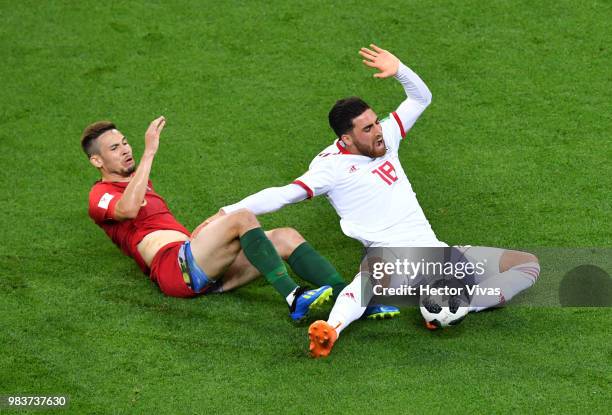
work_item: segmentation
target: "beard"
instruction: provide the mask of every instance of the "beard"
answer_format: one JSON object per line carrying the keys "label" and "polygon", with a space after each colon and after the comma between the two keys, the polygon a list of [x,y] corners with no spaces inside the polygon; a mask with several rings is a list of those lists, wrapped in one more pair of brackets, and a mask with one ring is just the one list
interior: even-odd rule
{"label": "beard", "polygon": [[386,147],[383,145],[382,147],[378,148],[374,145],[369,146],[365,146],[355,141],[354,144],[359,152],[363,155],[372,158],[377,158],[383,156],[386,152]]}
{"label": "beard", "polygon": [[123,170],[122,175],[126,177],[127,177],[133,174],[136,169],[136,165],[135,164]]}
{"label": "beard", "polygon": [[132,165],[132,166],[120,169],[121,170],[117,170],[113,173],[120,175],[122,177],[130,177],[134,172],[136,168],[136,164]]}

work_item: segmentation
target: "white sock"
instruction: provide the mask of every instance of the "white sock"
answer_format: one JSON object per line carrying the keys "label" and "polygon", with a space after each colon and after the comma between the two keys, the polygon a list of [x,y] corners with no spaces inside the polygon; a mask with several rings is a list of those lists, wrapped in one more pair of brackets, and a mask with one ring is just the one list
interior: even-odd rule
{"label": "white sock", "polygon": [[500,296],[476,294],[473,295],[470,306],[470,312],[476,312],[504,304],[517,294],[533,285],[539,276],[540,268],[538,262],[531,262],[523,264],[517,265],[502,273],[491,276],[478,284],[479,288],[496,288],[500,289]]}
{"label": "white sock", "polygon": [[327,323],[335,329],[338,335],[343,329],[362,316],[366,308],[363,304],[368,304],[373,295],[372,290],[366,287],[362,296],[361,272],[355,276],[354,280],[341,291],[330,313]]}
{"label": "white sock", "polygon": [[292,305],[294,300],[295,300],[295,294],[296,292],[299,287],[296,287],[286,298],[286,300],[290,307]]}

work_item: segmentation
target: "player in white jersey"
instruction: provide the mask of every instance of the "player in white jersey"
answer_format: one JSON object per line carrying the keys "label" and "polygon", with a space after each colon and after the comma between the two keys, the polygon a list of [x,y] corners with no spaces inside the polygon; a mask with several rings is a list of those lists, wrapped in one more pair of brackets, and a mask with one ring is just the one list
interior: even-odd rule
{"label": "player in white jersey", "polygon": [[[341,218],[340,223],[344,234],[360,241],[367,246],[447,246],[438,241],[418,202],[399,160],[398,153],[399,147],[406,134],[431,101],[431,92],[419,77],[390,53],[385,52],[396,61],[395,76],[403,84],[408,98],[388,117],[380,121],[372,109],[359,98],[354,97],[339,101],[330,115],[330,124],[339,123],[338,138],[314,158],[306,172],[291,184],[283,187],[269,188],[250,196],[235,204],[222,208],[221,214],[247,208],[257,215],[274,211],[288,204],[321,195],[325,195]],[[392,75],[391,69],[376,76],[382,78]]]}
{"label": "player in white jersey", "polygon": [[[353,97],[337,101],[329,114],[329,122],[338,138],[314,158],[310,165],[309,170],[289,185],[265,189],[235,204],[222,208],[217,215],[222,215],[245,207],[257,215],[275,211],[286,205],[324,194],[340,217],[341,228],[346,235],[360,241],[367,247],[443,247],[448,246],[436,237],[420,206],[399,160],[398,150],[407,133],[431,102],[432,95],[423,80],[391,53],[376,46],[359,50],[365,65],[377,69],[376,78],[395,77],[404,88],[407,98],[385,119],[379,120],[375,112],[360,98]],[[478,248],[472,252],[468,249],[464,255],[487,259],[488,268],[478,282],[481,287],[491,286],[501,288],[501,295],[497,298],[473,296],[470,310],[477,311],[502,304],[535,282],[539,273],[539,265],[536,257],[528,253],[491,248]],[[312,324],[309,330],[311,354],[315,357],[327,356],[340,332],[364,313],[368,299],[361,296],[373,294],[366,290],[362,293],[361,277],[359,273],[340,293],[327,321],[318,321]]]}
{"label": "player in white jersey", "polygon": [[[372,130],[380,130],[374,143],[375,147],[385,146],[383,156],[352,154],[342,140],[338,139],[321,153],[311,162],[309,170],[293,183],[301,186],[307,193],[308,197],[325,195],[333,206],[340,217],[341,228],[346,235],[360,241],[366,246],[446,246],[438,241],[418,202],[399,160],[398,153],[399,145],[404,135],[403,124],[400,117],[405,118],[405,114],[399,115],[395,112],[385,119],[379,122],[371,110],[365,110],[371,112]],[[404,66],[403,72],[410,74],[410,70]]]}

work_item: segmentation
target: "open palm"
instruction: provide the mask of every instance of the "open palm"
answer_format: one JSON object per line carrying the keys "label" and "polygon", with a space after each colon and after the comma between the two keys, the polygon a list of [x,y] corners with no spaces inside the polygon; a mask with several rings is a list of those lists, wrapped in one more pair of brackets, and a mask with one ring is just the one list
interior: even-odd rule
{"label": "open palm", "polygon": [[363,63],[368,66],[379,70],[380,71],[372,75],[377,78],[387,78],[396,74],[399,66],[399,59],[387,50],[382,49],[371,43],[370,49],[364,47],[360,49],[359,54],[364,58]]}

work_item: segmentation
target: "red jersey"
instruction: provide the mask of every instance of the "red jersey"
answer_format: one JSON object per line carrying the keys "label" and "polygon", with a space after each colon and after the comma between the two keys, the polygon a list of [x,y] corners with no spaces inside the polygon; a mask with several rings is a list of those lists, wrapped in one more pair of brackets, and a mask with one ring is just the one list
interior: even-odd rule
{"label": "red jersey", "polygon": [[149,179],[143,204],[140,209],[136,218],[117,222],[114,217],[116,203],[121,197],[129,182],[111,182],[97,181],[93,186],[89,195],[89,215],[96,224],[100,226],[118,247],[127,255],[133,258],[144,272],[148,274],[149,270],[137,249],[138,243],[148,234],[158,230],[175,230],[190,236],[190,232],[174,218],[162,197],[154,192],[151,181]]}

